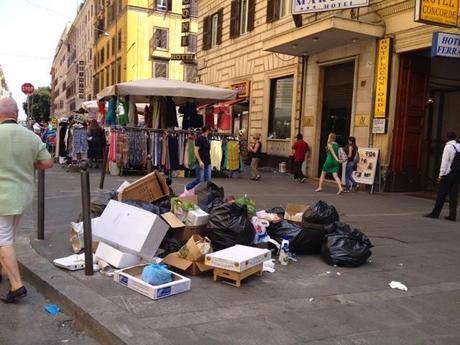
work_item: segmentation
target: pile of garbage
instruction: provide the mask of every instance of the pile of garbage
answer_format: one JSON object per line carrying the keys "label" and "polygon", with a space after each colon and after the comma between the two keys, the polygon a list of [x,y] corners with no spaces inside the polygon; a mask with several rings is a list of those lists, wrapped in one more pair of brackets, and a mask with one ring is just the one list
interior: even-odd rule
{"label": "pile of garbage", "polygon": [[[319,255],[327,264],[335,266],[357,267],[366,263],[371,255],[372,244],[367,236],[350,225],[340,222],[339,214],[334,206],[320,200],[312,207],[301,204],[291,204],[266,210],[257,210],[256,204],[246,195],[242,197],[225,196],[224,189],[209,181],[199,185],[194,189],[175,196],[163,175],[154,172],[131,184],[126,182],[110,195],[97,195],[93,200],[91,209],[92,219],[94,261],[103,274],[113,274],[115,281],[154,299],[161,298],[189,290],[192,282],[182,274],[198,275],[213,270],[215,279],[220,274],[235,281],[236,286],[240,286],[241,280],[250,273],[262,271],[264,266],[270,266],[273,272],[271,257],[278,257],[281,264],[286,265],[298,255]],[[71,224],[71,241],[73,250],[77,255],[83,248],[83,226],[81,222]],[[78,265],[71,266],[72,257],[55,260],[56,265],[72,269],[84,269],[84,258],[82,254],[73,256]]]}

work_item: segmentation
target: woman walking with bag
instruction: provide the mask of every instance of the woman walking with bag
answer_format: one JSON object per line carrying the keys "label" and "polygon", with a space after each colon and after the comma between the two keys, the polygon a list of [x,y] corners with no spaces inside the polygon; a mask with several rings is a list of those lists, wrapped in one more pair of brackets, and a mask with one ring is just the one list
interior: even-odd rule
{"label": "woman walking with bag", "polygon": [[251,180],[255,180],[256,181],[260,180],[261,177],[258,171],[258,167],[261,157],[262,143],[261,145],[260,138],[260,134],[257,133],[253,135],[254,142],[250,148],[249,147],[249,151],[251,159],[251,165],[250,163],[251,171]]}
{"label": "woman walking with bag", "polygon": [[338,190],[337,194],[339,195],[343,193],[343,188],[338,174],[340,167],[341,162],[339,158],[339,144],[335,142],[336,138],[335,133],[329,133],[326,149],[327,151],[327,156],[325,162],[323,166],[318,188],[314,191],[318,192],[322,192],[323,184],[327,173],[332,173],[333,177],[337,184]]}
{"label": "woman walking with bag", "polygon": [[359,161],[359,155],[355,137],[350,136],[348,140],[348,146],[346,150],[347,157],[347,161],[345,175],[345,192],[349,192],[353,189],[357,190],[357,184],[353,178],[353,172],[356,170],[357,164]]}

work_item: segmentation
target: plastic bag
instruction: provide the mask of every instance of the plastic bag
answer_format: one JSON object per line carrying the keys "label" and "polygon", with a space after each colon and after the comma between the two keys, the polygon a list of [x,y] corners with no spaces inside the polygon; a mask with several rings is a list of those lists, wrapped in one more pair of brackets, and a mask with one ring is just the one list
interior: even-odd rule
{"label": "plastic bag", "polygon": [[221,250],[238,244],[245,245],[252,245],[256,232],[251,222],[248,218],[247,210],[246,206],[242,206],[235,203],[230,204],[224,204],[213,209],[210,215],[208,225],[208,236],[211,240],[215,250]]}
{"label": "plastic bag", "polygon": [[303,215],[302,219],[303,225],[308,225],[308,223],[319,224],[331,224],[335,222],[339,221],[339,215],[336,209],[333,205],[328,205],[326,202],[319,200],[313,207],[306,210]]}
{"label": "plastic bag", "polygon": [[198,198],[198,205],[204,212],[210,213],[214,208],[219,206],[224,203],[224,191],[223,187],[219,187],[213,183],[209,181],[199,184],[195,189],[195,193]]}
{"label": "plastic bag", "polygon": [[265,211],[268,213],[271,213],[276,214],[280,217],[283,218],[285,214],[285,209],[283,207],[277,206],[278,207],[274,207],[269,210]]}
{"label": "plastic bag", "polygon": [[372,253],[370,249],[373,246],[368,237],[363,233],[347,224],[341,222],[337,222],[326,227],[326,233],[322,248],[321,256],[325,262],[331,265],[350,267],[357,267],[367,262]]}
{"label": "plastic bag", "polygon": [[123,203],[140,208],[149,212],[159,215],[161,214],[161,211],[159,207],[150,203],[140,201],[130,200],[121,201],[123,202]]}
{"label": "plastic bag", "polygon": [[238,204],[241,205],[246,205],[248,212],[248,213],[250,216],[254,216],[256,213],[256,206],[255,202],[247,197],[247,195],[246,195],[243,197],[238,198],[234,201]]}
{"label": "plastic bag", "polygon": [[255,244],[265,243],[269,241],[270,238],[267,233],[267,229],[270,224],[268,220],[259,218],[256,216],[251,217],[251,222],[256,232],[254,243]]}
{"label": "plastic bag", "polygon": [[318,254],[321,252],[321,248],[325,234],[324,230],[312,228],[304,228],[299,225],[291,223],[283,219],[281,222],[275,223],[271,223],[267,230],[270,237],[280,243],[282,242],[283,237],[287,237],[290,243],[289,250],[297,255],[306,254],[304,255],[313,254]]}
{"label": "plastic bag", "polygon": [[142,276],[142,280],[152,285],[160,285],[168,283],[172,281],[172,273],[167,269],[165,265],[159,264],[151,264],[143,268]]}

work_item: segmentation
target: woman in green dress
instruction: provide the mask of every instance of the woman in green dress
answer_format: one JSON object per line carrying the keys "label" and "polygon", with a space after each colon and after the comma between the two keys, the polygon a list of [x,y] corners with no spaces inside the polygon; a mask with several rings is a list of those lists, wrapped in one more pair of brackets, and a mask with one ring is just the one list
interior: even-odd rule
{"label": "woman in green dress", "polygon": [[336,138],[335,133],[330,133],[328,137],[327,145],[326,149],[327,151],[327,156],[325,162],[323,166],[318,188],[317,187],[316,192],[321,192],[325,178],[327,173],[332,173],[333,177],[337,184],[338,190],[337,194],[339,195],[343,193],[343,188],[338,174],[340,167],[341,162],[339,158],[339,145],[335,142]]}

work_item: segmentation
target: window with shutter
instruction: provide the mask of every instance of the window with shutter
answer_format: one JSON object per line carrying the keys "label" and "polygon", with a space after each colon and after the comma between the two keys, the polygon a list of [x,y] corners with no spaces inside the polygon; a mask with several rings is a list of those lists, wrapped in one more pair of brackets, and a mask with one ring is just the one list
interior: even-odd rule
{"label": "window with shutter", "polygon": [[196,82],[197,72],[197,68],[195,64],[184,64],[184,79],[185,81],[194,83]]}
{"label": "window with shutter", "polygon": [[216,44],[219,45],[222,43],[222,39],[223,23],[223,9],[220,9],[217,13],[218,19],[217,21]]}
{"label": "window with shutter", "polygon": [[212,17],[208,16],[203,19],[203,50],[209,50],[211,47],[211,43],[210,45],[211,39],[210,34],[211,36],[211,30],[210,26],[211,22],[211,18]]}
{"label": "window with shutter", "polygon": [[172,6],[173,0],[166,0],[167,2],[167,11],[170,12],[172,11]]}
{"label": "window with shutter", "polygon": [[250,32],[254,30],[255,26],[255,0],[248,0],[248,5],[247,24],[247,31]]}
{"label": "window with shutter", "polygon": [[168,0],[156,0],[155,7],[156,10],[165,11],[167,11],[170,5],[170,1]]}
{"label": "window with shutter", "polygon": [[154,77],[157,78],[168,78],[168,61],[154,60]]}
{"label": "window with shutter", "polygon": [[294,89],[293,84],[294,79],[293,76],[281,77],[283,78],[272,79],[270,82],[270,95],[269,118],[269,137],[276,139],[285,139],[290,137],[293,93]]}
{"label": "window with shutter", "polygon": [[195,34],[189,34],[189,44],[187,48],[187,52],[193,53],[197,52],[197,35]]}
{"label": "window with shutter", "polygon": [[249,0],[240,0],[239,3],[239,33],[240,35],[244,34],[248,32],[248,18],[249,4]]}
{"label": "window with shutter", "polygon": [[274,10],[274,4],[275,0],[267,0],[267,4],[266,21],[268,23],[272,23],[274,20],[275,22],[273,14]]}
{"label": "window with shutter", "polygon": [[218,30],[218,14],[216,13],[212,15],[211,20],[211,47],[213,47],[217,46]]}
{"label": "window with shutter", "polygon": [[190,15],[193,17],[198,17],[198,0],[191,0],[190,3]]}
{"label": "window with shutter", "polygon": [[155,48],[158,49],[162,49],[167,50],[168,48],[168,33],[167,29],[161,29],[157,28],[155,32]]}
{"label": "window with shutter", "polygon": [[232,0],[231,5],[230,26],[230,38],[232,39],[237,37],[240,35],[239,14],[239,1],[237,0]]}

